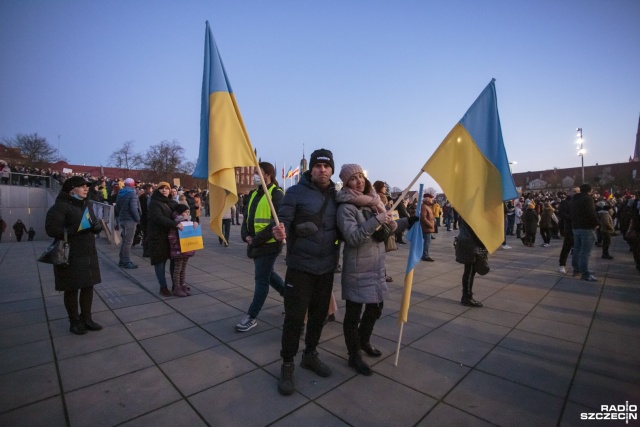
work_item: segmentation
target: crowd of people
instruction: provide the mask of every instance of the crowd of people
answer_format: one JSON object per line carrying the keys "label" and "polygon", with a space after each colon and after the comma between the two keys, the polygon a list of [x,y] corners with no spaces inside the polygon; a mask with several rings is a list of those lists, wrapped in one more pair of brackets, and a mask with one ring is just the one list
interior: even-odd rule
{"label": "crowd of people", "polygon": [[[302,174],[300,181],[285,192],[279,186],[273,165],[261,161],[257,189],[241,198],[225,217],[228,224],[238,224],[242,212],[240,236],[247,245],[247,256],[254,261],[254,295],[246,314],[235,327],[238,332],[245,332],[257,326],[257,319],[271,287],[284,298],[284,317],[280,354],[282,362],[277,388],[282,395],[290,395],[295,391],[294,360],[303,336],[305,346],[299,366],[325,378],[332,375],[331,367],[321,361],[317,349],[323,327],[336,309],[333,293],[334,274],[341,273],[342,300],[346,301],[343,329],[349,367],[366,376],[374,373],[362,354],[379,358],[382,353],[371,341],[376,322],[380,318],[388,292],[385,259],[390,239],[404,245],[404,232],[417,225],[424,239],[422,261],[437,262],[430,254],[430,245],[442,226],[448,231],[459,230],[455,240],[455,260],[465,266],[461,283],[461,304],[470,307],[482,307],[482,303],[474,298],[473,283],[476,274],[485,275],[490,271],[488,252],[473,230],[445,198],[426,192],[422,201],[398,200],[396,216],[390,209],[394,202],[382,181],[370,182],[359,164],[344,164],[339,172],[343,187],[338,189],[334,182],[335,164],[331,151],[319,148],[310,155],[310,169]],[[154,269],[162,296],[186,297],[190,295],[190,288],[186,282],[186,266],[194,251],[181,251],[178,234],[190,220],[196,228],[208,204],[208,193],[174,187],[166,182],[141,184],[132,180],[92,181],[76,176],[67,179],[47,217],[46,231],[49,236],[61,239],[66,231],[71,248],[68,268],[54,266],[56,289],[63,291],[72,333],[79,334],[103,328],[91,319],[92,287],[101,281],[93,234],[101,232],[101,222],[92,217],[89,226],[81,230],[82,212],[91,200],[114,205],[122,243],[119,266],[125,269],[137,268],[129,256],[130,247],[140,242]],[[636,267],[640,272],[640,194],[597,194],[588,183],[567,192],[549,193],[527,193],[504,205],[505,224],[503,249],[508,249],[507,236],[519,238],[526,247],[534,247],[538,231],[544,248],[552,246],[553,240],[562,240],[559,259],[559,273],[567,273],[565,266],[570,254],[573,275],[587,281],[598,281],[589,265],[589,257],[594,245],[602,248],[602,259],[611,260],[610,248],[611,236],[621,234],[633,253]],[[274,271],[274,263],[284,247],[286,246],[286,271],[284,279]],[[168,260],[172,286],[169,290],[165,269]],[[229,237],[226,231],[220,240],[227,245]],[[339,265],[341,249],[343,264]]]}

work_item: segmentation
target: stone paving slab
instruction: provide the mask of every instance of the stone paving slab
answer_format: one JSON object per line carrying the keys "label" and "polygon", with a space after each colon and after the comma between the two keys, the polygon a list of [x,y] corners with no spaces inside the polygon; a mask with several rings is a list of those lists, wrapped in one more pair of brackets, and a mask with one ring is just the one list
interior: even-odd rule
{"label": "stone paving slab", "polygon": [[[340,291],[340,274],[336,275],[333,288],[339,308],[335,321],[325,325],[319,349],[321,359],[333,369],[333,376],[323,379],[299,366],[300,356],[296,360],[294,396],[283,397],[277,393],[283,298],[271,291],[255,328],[245,333],[235,332],[235,324],[244,316],[253,295],[253,262],[246,257],[238,226],[232,226],[231,245],[225,249],[205,226],[205,247],[190,260],[186,278],[194,294],[189,298],[160,297],[154,271],[137,246],[132,251],[137,270],[118,269],[118,247],[97,239],[103,283],[95,287],[93,317],[106,328],[83,336],[70,335],[61,293],[54,291],[52,267],[35,262],[48,242],[0,243],[0,425],[15,426],[269,426],[377,426],[586,425],[579,414],[598,411],[601,405],[640,404],[640,278],[622,239],[614,237],[612,247],[613,261],[601,260],[597,247],[590,261],[599,281],[591,284],[556,272],[561,241],[553,240],[550,248],[522,246],[516,238],[507,237],[512,250],[499,249],[490,257],[491,273],[476,279],[474,290],[486,307],[474,309],[459,305],[462,265],[455,263],[452,244],[455,232],[440,232],[430,246],[435,263],[420,262],[415,271],[409,322],[404,325],[398,365],[394,366],[399,332],[398,319],[408,248],[404,244],[387,256],[387,271],[394,279],[371,341],[384,353],[379,359],[365,356],[375,373],[370,377],[359,376],[348,365],[342,329],[344,306]],[[284,276],[286,268],[282,255],[276,263],[276,271]]]}

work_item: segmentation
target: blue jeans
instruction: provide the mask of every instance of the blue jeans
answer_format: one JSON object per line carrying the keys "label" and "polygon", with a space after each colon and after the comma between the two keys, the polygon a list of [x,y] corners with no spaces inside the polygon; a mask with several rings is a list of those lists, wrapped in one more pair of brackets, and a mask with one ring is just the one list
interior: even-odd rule
{"label": "blue jeans", "polygon": [[249,316],[256,318],[259,314],[269,293],[269,286],[273,287],[282,296],[284,292],[284,281],[274,270],[274,265],[279,253],[265,255],[254,258],[255,278],[255,287],[254,296],[248,312]]}
{"label": "blue jeans", "polygon": [[433,233],[424,233],[423,231],[423,237],[424,241],[423,248],[423,253],[422,257],[426,258],[430,256],[429,253],[430,244],[431,240],[431,234]]}
{"label": "blue jeans", "polygon": [[590,273],[588,264],[591,251],[596,241],[596,235],[594,230],[588,229],[573,229],[574,244],[573,246],[572,265],[575,271],[580,273],[582,278],[588,278],[591,273]]}
{"label": "blue jeans", "polygon": [[[166,260],[154,265],[154,270],[158,281],[161,288],[167,287],[167,283],[165,275]],[[174,260],[170,260],[170,275],[173,279],[174,267]]]}
{"label": "blue jeans", "polygon": [[119,226],[121,232],[122,238],[121,246],[119,254],[120,262],[123,263],[127,263],[131,262],[130,255],[131,247],[134,239],[137,223],[134,221],[120,221]]}

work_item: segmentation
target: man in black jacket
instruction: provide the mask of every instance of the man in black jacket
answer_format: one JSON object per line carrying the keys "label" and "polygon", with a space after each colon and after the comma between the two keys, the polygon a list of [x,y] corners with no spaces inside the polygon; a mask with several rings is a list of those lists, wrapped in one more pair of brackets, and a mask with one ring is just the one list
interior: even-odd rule
{"label": "man in black jacket", "polygon": [[594,282],[598,279],[589,271],[589,260],[590,254],[596,240],[596,235],[595,230],[599,226],[599,222],[595,207],[595,203],[591,195],[592,187],[588,184],[582,184],[580,187],[580,193],[576,194],[570,204],[570,217],[574,238],[574,245],[572,263],[574,268],[573,275],[576,276],[580,274],[582,280]]}

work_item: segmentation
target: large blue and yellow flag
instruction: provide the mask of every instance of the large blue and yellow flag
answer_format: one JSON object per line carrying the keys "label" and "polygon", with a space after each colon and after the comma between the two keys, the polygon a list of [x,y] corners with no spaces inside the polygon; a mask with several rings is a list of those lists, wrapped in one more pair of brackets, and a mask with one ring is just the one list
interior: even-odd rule
{"label": "large blue and yellow flag", "polygon": [[193,177],[199,179],[207,179],[210,193],[210,228],[223,239],[222,226],[222,217],[225,211],[238,201],[236,182],[235,167],[246,166],[257,166],[258,163],[233,92],[227,76],[207,20],[205,38],[204,67],[202,88],[199,155]]}
{"label": "large blue and yellow flag", "polygon": [[518,197],[510,170],[502,135],[495,88],[495,78],[488,85],[446,137],[422,169],[436,180],[453,206],[474,231],[491,254],[504,242],[504,213],[503,202]]}
{"label": "large blue and yellow flag", "polygon": [[[409,230],[406,235],[406,237],[410,243],[410,250],[406,269],[406,273],[404,281],[404,285],[403,296],[398,321],[406,323],[408,320],[408,312],[410,304],[414,269],[416,265],[420,262],[424,249],[424,240],[421,226],[419,222],[416,222]],[[423,194],[423,184],[420,184],[418,198],[417,200],[422,200]],[[417,209],[416,216],[420,217],[420,209]]]}

